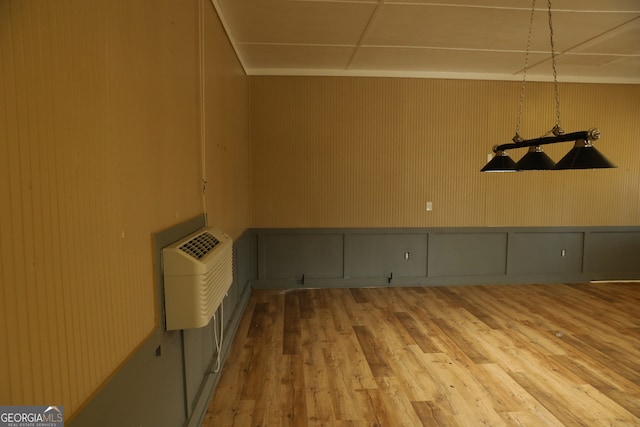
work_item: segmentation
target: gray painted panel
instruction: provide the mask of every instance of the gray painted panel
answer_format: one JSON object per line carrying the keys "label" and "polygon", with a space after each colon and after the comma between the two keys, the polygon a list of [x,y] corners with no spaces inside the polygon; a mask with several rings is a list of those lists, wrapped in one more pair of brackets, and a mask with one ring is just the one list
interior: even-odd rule
{"label": "gray painted panel", "polygon": [[236,255],[234,267],[235,274],[237,274],[238,290],[238,298],[242,295],[249,285],[251,280],[257,279],[258,275],[257,264],[258,266],[257,256],[258,252],[257,235],[251,232],[246,232],[236,243]]}
{"label": "gray painted panel", "polygon": [[[207,373],[208,368],[212,359],[215,354],[214,335],[214,318],[204,327],[200,328],[188,329],[183,331],[184,349],[184,370],[185,374],[187,397],[187,402],[190,402],[189,409],[189,417],[192,413],[193,407],[196,403],[196,397],[202,382]],[[219,311],[216,317],[216,327],[219,328]]]}
{"label": "gray painted panel", "polygon": [[343,276],[343,236],[339,234],[267,234],[261,236],[260,267],[261,265],[260,276],[265,279],[300,279],[303,275],[307,278],[337,278]]}
{"label": "gray painted panel", "polygon": [[[197,329],[167,332],[158,329],[125,364],[99,392],[68,424],[72,427],[110,427],[114,426],[131,427],[147,426],[160,427],[175,427],[183,425],[187,418],[185,403],[184,375],[189,376],[190,413],[193,421],[189,425],[200,426],[214,388],[221,374],[210,375],[206,373],[215,367],[215,353],[212,353],[212,322],[208,326]],[[245,309],[251,292],[247,290],[239,301],[237,307],[230,309],[231,321],[227,328],[222,350],[223,360],[227,355]],[[160,346],[160,355],[156,355],[156,350]],[[183,360],[184,355],[190,362]],[[183,332],[187,338],[183,339]],[[185,349],[183,354],[183,340]]]}
{"label": "gray painted panel", "polygon": [[593,232],[588,235],[589,249],[586,259],[589,273],[601,274],[606,273],[636,273],[640,273],[640,232]]}
{"label": "gray painted panel", "polygon": [[471,276],[502,275],[506,273],[507,251],[507,233],[494,232],[496,233],[431,233],[429,239],[429,276],[437,277],[452,276]]}
{"label": "gray painted panel", "polygon": [[[389,277],[392,272],[394,277],[423,277],[427,275],[427,247],[428,237],[426,233],[417,234],[401,233],[394,234],[346,234],[345,239],[345,277]],[[407,252],[409,259],[404,259]]]}
{"label": "gray painted panel", "polygon": [[[186,419],[185,408],[182,365],[182,350],[180,332],[173,332],[165,335],[164,340],[158,333],[149,339],[132,357],[123,367],[77,415],[68,423],[70,427],[108,427],[112,426],[133,427],[145,426],[174,427],[182,425]],[[161,344],[161,356],[156,355],[156,348]]]}
{"label": "gray painted panel", "polygon": [[578,274],[582,272],[583,262],[583,255],[584,233],[576,232],[541,232],[537,233],[525,232],[515,232],[510,234],[509,240],[508,265],[508,274],[514,275],[523,274],[568,274],[573,273]]}
{"label": "gray painted panel", "polygon": [[[640,279],[639,245],[640,227],[573,227],[501,227],[395,228],[259,229],[254,231],[259,237],[258,253],[260,275],[250,280],[252,286],[257,288],[381,286],[423,286],[484,284],[584,282],[590,279],[607,280]],[[290,272],[309,268],[296,266],[299,260],[296,256],[278,260],[284,267],[270,265],[269,253],[265,255],[265,247],[275,253],[279,235],[287,242],[295,241],[296,250],[304,251],[306,246],[317,245],[309,236],[344,236],[344,277],[306,276],[303,284],[299,274],[274,274],[285,268]],[[405,270],[393,258],[403,240],[412,239],[407,236],[428,236],[428,246],[426,255],[427,277],[421,269]],[[379,254],[388,249],[379,249],[379,245],[389,248],[387,257]],[[391,283],[386,279],[392,270],[394,274]],[[271,245],[265,245],[265,240],[270,240]],[[386,239],[387,243],[379,244]]]}
{"label": "gray painted panel", "polygon": [[232,309],[237,305],[238,299],[238,286],[236,281],[234,281],[231,286],[229,290],[228,294],[223,300],[223,306],[220,307],[217,312],[217,316],[223,316],[224,325],[226,326],[230,320],[232,313]]}

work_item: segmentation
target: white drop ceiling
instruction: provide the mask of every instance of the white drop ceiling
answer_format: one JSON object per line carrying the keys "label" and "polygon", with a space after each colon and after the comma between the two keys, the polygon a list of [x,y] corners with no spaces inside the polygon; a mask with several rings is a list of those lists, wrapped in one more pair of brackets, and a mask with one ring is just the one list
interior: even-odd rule
{"label": "white drop ceiling", "polygon": [[[245,70],[248,75],[307,75],[419,77],[511,80],[521,80],[525,61],[531,6],[531,0],[443,0],[436,2],[424,0],[213,0],[230,39]],[[552,14],[559,81],[640,84],[640,0],[552,0]],[[535,11],[527,80],[552,81],[551,53],[546,0],[537,0]]]}

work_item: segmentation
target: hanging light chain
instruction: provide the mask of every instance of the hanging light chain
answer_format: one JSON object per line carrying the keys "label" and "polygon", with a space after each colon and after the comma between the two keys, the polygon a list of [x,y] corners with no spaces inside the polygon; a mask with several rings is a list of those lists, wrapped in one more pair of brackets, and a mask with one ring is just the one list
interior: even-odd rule
{"label": "hanging light chain", "polygon": [[552,67],[554,83],[555,106],[556,108],[556,123],[552,131],[556,136],[560,134],[564,133],[561,124],[560,105],[559,90],[559,86],[557,78],[556,57],[555,47],[554,42],[554,33],[552,19],[552,11],[551,0],[547,0],[548,13],[548,17],[550,36],[551,55],[552,61]]}
{"label": "hanging light chain", "polygon": [[525,57],[525,62],[523,72],[523,78],[521,84],[521,88],[516,127],[515,134],[512,141],[517,142],[523,139],[520,134],[523,110],[524,103],[525,99],[525,90],[526,80],[528,68],[528,62],[531,44],[531,40],[533,24],[533,20],[536,0],[532,0],[529,27],[526,50]]}

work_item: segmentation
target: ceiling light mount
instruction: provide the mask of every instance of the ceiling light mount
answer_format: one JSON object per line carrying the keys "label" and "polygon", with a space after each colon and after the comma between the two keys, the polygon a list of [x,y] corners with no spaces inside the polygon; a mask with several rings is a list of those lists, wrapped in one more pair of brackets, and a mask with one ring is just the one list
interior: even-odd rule
{"label": "ceiling light mount", "polygon": [[[574,132],[566,134],[561,125],[559,90],[557,75],[551,0],[547,0],[547,4],[552,66],[554,87],[556,122],[552,129],[541,137],[527,140],[520,135],[520,130],[525,97],[525,89],[528,66],[528,59],[531,46],[531,39],[536,0],[532,0],[529,24],[529,28],[523,73],[515,134],[512,139],[512,143],[501,144],[493,147],[495,157],[480,170],[484,172],[508,172],[526,170],[586,169],[593,168],[612,168],[616,167],[593,147],[592,142],[600,138],[600,131],[595,128],[586,131]],[[542,145],[568,141],[575,141],[573,149],[557,164],[543,152]],[[515,149],[529,147],[527,154],[517,164],[508,156],[507,150]]]}

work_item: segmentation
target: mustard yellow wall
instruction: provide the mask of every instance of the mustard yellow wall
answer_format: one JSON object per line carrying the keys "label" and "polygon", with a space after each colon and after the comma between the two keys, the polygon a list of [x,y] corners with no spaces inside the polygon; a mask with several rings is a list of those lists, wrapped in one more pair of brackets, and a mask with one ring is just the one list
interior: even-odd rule
{"label": "mustard yellow wall", "polygon": [[[62,404],[70,417],[157,326],[151,233],[207,211],[210,223],[237,237],[248,227],[490,226],[501,225],[640,225],[640,152],[637,143],[640,132],[640,86],[562,84],[563,123],[567,132],[598,126],[604,135],[597,146],[620,167],[614,170],[479,174],[492,145],[508,141],[514,132],[519,83],[507,82],[356,78],[245,77],[208,0],[0,0],[0,395],[1,404]],[[548,84],[528,84],[524,137],[536,137],[553,125],[552,92]],[[201,164],[204,154],[207,192],[203,205]],[[548,150],[556,159],[570,147]],[[433,213],[423,210],[427,199],[434,203]],[[455,159],[455,170],[444,159]]]}
{"label": "mustard yellow wall", "polygon": [[206,159],[206,200],[209,225],[219,227],[236,239],[250,226],[249,167],[249,133],[248,124],[249,104],[248,79],[238,61],[233,50],[209,0],[203,0],[205,21],[204,30],[204,65],[207,77],[203,87],[205,127],[204,131],[206,143],[205,155]]}
{"label": "mustard yellow wall", "polygon": [[[209,0],[98,0],[4,0],[0,2],[0,374],[0,404],[64,405],[67,419],[92,395],[157,326],[151,234],[204,212],[201,190],[201,131],[206,135],[207,204],[209,222],[238,237],[248,226],[247,82]],[[207,39],[201,56],[200,32],[202,21]],[[205,103],[201,103],[201,73],[204,68]],[[204,129],[200,117],[206,117]],[[219,192],[224,200],[215,200]]]}
{"label": "mustard yellow wall", "polygon": [[[640,85],[560,84],[562,124],[568,133],[598,127],[603,134],[596,147],[618,165],[617,169],[578,171],[536,171],[513,174],[484,174],[479,172],[495,144],[509,142],[515,130],[520,90],[520,82],[366,78],[298,77],[251,77],[251,146],[253,225],[257,227],[366,227],[640,225]],[[553,127],[555,120],[553,85],[548,83],[527,83],[522,134],[526,138],[537,138]],[[545,149],[557,161],[572,147],[572,143],[565,143]],[[433,212],[425,212],[426,201],[433,201]],[[524,149],[511,153],[517,162]]]}

